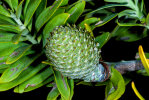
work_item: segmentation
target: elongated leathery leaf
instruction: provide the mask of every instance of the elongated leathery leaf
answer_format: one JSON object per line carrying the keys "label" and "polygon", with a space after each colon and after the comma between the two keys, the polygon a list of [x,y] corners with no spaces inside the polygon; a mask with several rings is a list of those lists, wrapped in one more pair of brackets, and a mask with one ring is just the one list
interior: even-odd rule
{"label": "elongated leathery leaf", "polygon": [[110,21],[115,18],[118,14],[119,13],[114,13],[116,14],[110,14],[112,15],[108,16],[94,25],[96,25],[96,27],[98,27],[102,26]]}
{"label": "elongated leathery leaf", "polygon": [[11,32],[19,33],[20,32],[20,28],[18,26],[10,25],[0,24],[0,29],[4,31]]}
{"label": "elongated leathery leaf", "polygon": [[18,19],[20,18],[22,11],[22,6],[24,2],[24,0],[22,0],[17,7],[16,11],[16,15]]}
{"label": "elongated leathery leaf", "polygon": [[70,88],[70,100],[72,100],[72,99],[74,92],[74,80],[73,79],[69,79],[68,81]]}
{"label": "elongated leathery leaf", "polygon": [[108,32],[104,33],[103,34],[96,37],[95,40],[95,41],[99,43],[99,48],[103,48],[102,47],[109,39],[110,33]]}
{"label": "elongated leathery leaf", "polygon": [[0,34],[0,43],[12,42],[11,41],[12,38],[15,34],[10,33],[1,31]]}
{"label": "elongated leathery leaf", "polygon": [[12,10],[16,9],[14,10],[16,10],[18,5],[18,0],[3,0],[6,1],[8,5],[9,5]]}
{"label": "elongated leathery leaf", "polygon": [[63,6],[67,5],[69,0],[63,0],[62,4],[60,5]]}
{"label": "elongated leathery leaf", "polygon": [[37,19],[37,18],[41,13],[45,8],[46,10],[47,0],[42,0],[35,13],[35,19]]}
{"label": "elongated leathery leaf", "polygon": [[13,36],[11,41],[15,44],[18,44],[21,37],[22,32],[18,33],[20,34],[16,34]]}
{"label": "elongated leathery leaf", "polygon": [[[111,88],[114,88],[115,92],[114,90],[112,93],[108,94],[107,100],[116,100],[120,98],[124,92],[125,90],[125,83],[123,78],[121,74],[120,75],[120,71],[119,73],[116,69],[112,68],[112,74],[110,75],[112,75],[110,79],[113,87]],[[111,91],[112,90],[108,91],[109,92],[111,92]]]}
{"label": "elongated leathery leaf", "polygon": [[25,20],[24,25],[27,26],[31,19],[36,10],[39,5],[41,1],[42,0],[30,0],[29,4],[28,5],[27,10],[25,16]]}
{"label": "elongated leathery leaf", "polygon": [[40,56],[38,55],[31,58],[26,56],[25,56],[20,59],[14,63],[12,64],[11,65],[8,69],[4,71],[4,72],[0,78],[0,83],[4,83],[9,82],[13,80],[18,77],[21,72],[27,67],[38,57]]}
{"label": "elongated leathery leaf", "polygon": [[13,44],[12,42],[8,42],[6,43],[0,43],[0,56],[5,56],[9,55],[17,48],[21,46],[25,45],[25,43]]}
{"label": "elongated leathery leaf", "polygon": [[[91,26],[91,29],[94,29],[95,27],[94,25],[91,24],[94,24],[100,21],[100,18],[96,18],[96,17],[88,18],[88,19],[86,19],[79,24],[80,27],[85,28],[84,24],[86,23],[87,24]],[[92,25],[92,26],[91,25]]]}
{"label": "elongated leathery leaf", "polygon": [[3,62],[5,62],[8,56],[0,56],[0,63]]}
{"label": "elongated leathery leaf", "polygon": [[42,26],[46,23],[55,12],[62,2],[64,0],[56,0],[58,1],[51,6],[45,9],[38,17],[35,23],[35,27],[37,31],[38,32]]}
{"label": "elongated leathery leaf", "polygon": [[0,69],[0,74],[4,72],[6,69]]}
{"label": "elongated leathery leaf", "polygon": [[10,17],[11,16],[9,12],[1,5],[0,6],[0,14],[2,14],[2,15]]}
{"label": "elongated leathery leaf", "polygon": [[49,93],[47,97],[47,100],[57,100],[57,98],[60,94],[57,87],[55,85]]}
{"label": "elongated leathery leaf", "polygon": [[55,79],[53,78],[55,77],[51,76],[50,77],[46,79],[46,80],[39,84],[35,86],[26,88],[24,91],[24,92],[28,92],[36,89],[40,87],[49,83]]}
{"label": "elongated leathery leaf", "polygon": [[85,18],[90,18],[90,16],[91,16],[97,12],[104,9],[112,7],[122,6],[126,6],[126,4],[108,4],[106,5],[105,5],[96,9],[97,10],[90,11],[92,12],[87,13]]}
{"label": "elongated leathery leaf", "polygon": [[17,24],[13,21],[14,20],[9,17],[7,17],[5,16],[0,14],[0,21],[3,21],[5,25],[6,24],[15,25]]}
{"label": "elongated leathery leaf", "polygon": [[117,21],[117,24],[120,26],[145,26],[143,24],[131,23],[121,23]]}
{"label": "elongated leathery leaf", "polygon": [[69,10],[68,13],[71,15],[67,22],[69,23],[73,23],[74,24],[82,13],[83,13],[85,6],[85,1],[83,0],[81,1]]}
{"label": "elongated leathery leaf", "polygon": [[0,63],[0,70],[4,69],[7,70],[5,69],[11,66],[9,64],[8,66],[5,62],[5,61],[1,62]]}
{"label": "elongated leathery leaf", "polygon": [[32,45],[24,45],[26,46],[22,46],[13,51],[12,55],[11,53],[10,56],[7,58],[6,63],[7,64],[12,64],[13,63],[23,56],[26,51],[30,48],[31,48]]}
{"label": "elongated leathery leaf", "polygon": [[11,65],[7,65],[5,62],[8,56],[1,56],[0,59],[0,69],[5,69],[9,67]]}
{"label": "elongated leathery leaf", "polygon": [[58,15],[61,14],[65,12],[65,9],[63,8],[58,8],[54,14],[52,15],[50,19],[52,19]]}
{"label": "elongated leathery leaf", "polygon": [[61,95],[64,99],[65,100],[70,100],[70,88],[67,81],[67,78],[62,76],[62,74],[60,72],[53,70],[54,71],[55,81],[59,91]]}
{"label": "elongated leathery leaf", "polygon": [[0,65],[0,69],[4,69],[7,70],[5,69],[11,66],[4,63],[6,62],[1,62]]}
{"label": "elongated leathery leaf", "polygon": [[0,91],[5,91],[10,89],[18,85],[27,80],[36,74],[46,66],[45,64],[40,64],[36,66],[29,66],[27,69],[23,70],[23,72],[14,80],[10,82],[6,83],[0,83]]}
{"label": "elongated leathery leaf", "polygon": [[146,18],[146,24],[148,29],[149,29],[149,12]]}
{"label": "elongated leathery leaf", "polygon": [[12,37],[12,41],[14,44],[18,44],[22,37],[21,35],[25,35],[28,34],[29,31],[26,29],[25,29],[20,32],[21,33],[16,34]]}
{"label": "elongated leathery leaf", "polygon": [[23,11],[24,17],[26,14],[28,5],[29,5],[30,0],[25,0],[25,3]]}
{"label": "elongated leathery leaf", "polygon": [[49,36],[49,32],[53,32],[51,31],[57,26],[65,24],[65,23],[69,17],[71,15],[67,13],[64,13],[60,14],[55,17],[48,22],[45,27],[43,31],[44,40],[43,41],[44,46],[46,43],[46,38],[50,37]]}
{"label": "elongated leathery leaf", "polygon": [[40,73],[39,73],[33,77],[19,85],[18,90],[19,88],[18,92],[20,93],[23,93],[25,89],[30,88],[28,87],[33,87],[41,83],[46,79],[53,73],[51,67],[50,68],[46,68],[45,70]]}
{"label": "elongated leathery leaf", "polygon": [[114,2],[121,3],[125,3],[129,1],[127,0],[103,0],[106,2]]}

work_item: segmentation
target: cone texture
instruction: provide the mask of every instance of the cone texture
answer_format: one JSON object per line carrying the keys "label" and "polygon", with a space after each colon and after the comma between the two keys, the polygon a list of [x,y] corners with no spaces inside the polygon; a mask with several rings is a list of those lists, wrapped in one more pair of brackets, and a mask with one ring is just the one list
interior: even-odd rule
{"label": "cone texture", "polygon": [[50,35],[48,39],[48,42],[46,46],[46,54],[51,64],[52,63],[54,65],[55,69],[59,71],[65,76],[67,76],[73,79],[81,79],[84,77],[88,76],[97,66],[98,65],[100,56],[99,55],[100,51],[97,46],[99,46],[98,42],[96,45],[95,40],[93,37],[91,37],[89,33],[81,29],[78,29],[74,27],[67,26],[63,27],[64,26],[58,26],[60,27],[56,27],[55,29]]}

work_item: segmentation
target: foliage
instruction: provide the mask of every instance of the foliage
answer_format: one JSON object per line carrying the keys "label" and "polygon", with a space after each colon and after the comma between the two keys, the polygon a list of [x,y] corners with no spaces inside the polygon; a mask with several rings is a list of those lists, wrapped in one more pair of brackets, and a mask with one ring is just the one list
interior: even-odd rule
{"label": "foliage", "polygon": [[[47,42],[47,38],[49,37],[49,33],[53,31],[56,26],[69,24],[71,25],[75,24],[79,27],[85,29],[91,33],[91,35],[95,37],[95,41],[100,43],[99,48],[102,48],[110,39],[114,37],[118,40],[129,42],[137,41],[149,35],[147,34],[149,27],[149,14],[146,10],[145,5],[143,0],[105,0],[106,4],[96,9],[87,9],[86,6],[87,4],[96,5],[93,0],[79,0],[73,3],[68,0],[55,0],[53,3],[46,0],[0,0],[0,75],[0,91],[5,91],[14,88],[14,92],[19,93],[29,92],[45,85],[52,86],[52,88],[47,97],[47,100],[55,100],[59,97],[63,100],[71,100],[73,96],[74,92],[74,84],[79,84],[88,85],[92,86],[92,83],[80,82],[76,80],[69,79],[66,77],[62,76],[60,72],[54,70],[51,63],[50,65],[47,61],[47,59],[45,56],[45,46]],[[98,83],[94,86],[99,86],[106,85],[105,94],[105,98],[108,100],[114,100],[118,99],[122,96],[125,91],[125,86],[128,81],[116,70],[113,68],[111,68],[111,75],[110,79],[102,83]],[[115,28],[111,31],[106,29],[103,31],[98,30],[97,34],[98,33],[103,33],[95,35],[94,31],[99,28],[111,22],[112,20],[115,25],[116,24]],[[146,70],[145,72],[149,73],[148,67],[148,62],[143,52],[142,47],[139,47],[139,52],[141,60]],[[141,34],[136,31],[132,31],[136,27],[141,27]],[[116,8],[121,8],[122,10],[120,11]],[[96,14],[100,14],[97,18]]]}

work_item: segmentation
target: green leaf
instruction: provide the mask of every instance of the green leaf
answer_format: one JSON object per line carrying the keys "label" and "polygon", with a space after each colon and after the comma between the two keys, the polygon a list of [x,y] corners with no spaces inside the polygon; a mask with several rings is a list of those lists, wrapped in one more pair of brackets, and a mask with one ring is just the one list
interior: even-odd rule
{"label": "green leaf", "polygon": [[14,34],[6,32],[0,31],[0,43],[4,43],[11,42],[12,37],[16,34]]}
{"label": "green leaf", "polygon": [[119,40],[127,42],[131,42],[139,40],[147,36],[147,30],[146,32],[144,28],[144,30],[140,35],[137,31],[135,32],[130,31],[131,27],[127,26],[120,26],[118,24],[114,30],[111,35],[113,36],[111,37],[116,37],[116,40]]}
{"label": "green leaf", "polygon": [[5,91],[10,89],[18,85],[32,77],[36,74],[41,70],[44,68],[45,68],[46,65],[44,64],[40,64],[36,66],[30,66],[28,67],[24,70],[23,71],[16,79],[10,82],[6,83],[0,83],[0,91]]}
{"label": "green leaf", "polygon": [[0,56],[5,56],[9,55],[17,48],[21,46],[25,45],[25,43],[13,44],[12,42],[8,42],[6,43],[0,43]]}
{"label": "green leaf", "polygon": [[32,30],[32,26],[33,22],[32,24],[33,19],[32,17],[27,27],[29,29],[27,30],[31,32]]}
{"label": "green leaf", "polygon": [[63,8],[58,8],[54,14],[52,15],[50,19],[52,19],[58,15],[61,14],[65,12],[65,9]]}
{"label": "green leaf", "polygon": [[38,17],[35,23],[35,27],[37,31],[38,32],[43,25],[48,21],[55,12],[62,2],[64,0],[59,0],[51,6],[47,8],[43,11],[41,13]]}
{"label": "green leaf", "polygon": [[0,74],[4,72],[6,70],[4,69],[0,69]]}
{"label": "green leaf", "polygon": [[62,97],[66,100],[70,100],[70,88],[67,81],[67,78],[62,76],[62,74],[60,72],[53,70],[54,71],[55,81],[58,89]]}
{"label": "green leaf", "polygon": [[55,85],[49,93],[47,97],[47,100],[57,100],[57,98],[60,94],[57,87]]}
{"label": "green leaf", "polygon": [[118,16],[119,18],[125,16],[127,16],[129,18],[137,18],[136,11],[134,10],[129,10],[127,9],[123,11],[118,14]]}
{"label": "green leaf", "polygon": [[43,38],[44,36],[43,44],[45,45],[46,44],[46,40],[49,36],[49,33],[52,32],[53,29],[57,26],[65,24],[65,23],[69,17],[71,15],[67,13],[63,13],[61,14],[60,14],[56,16],[47,23],[43,30]]}
{"label": "green leaf", "polygon": [[68,12],[71,16],[70,17],[67,22],[69,23],[73,23],[74,24],[82,13],[83,13],[85,6],[85,1],[83,0],[81,1],[71,8]]}
{"label": "green leaf", "polygon": [[24,0],[22,0],[17,7],[16,11],[16,15],[19,20],[22,12],[22,6],[24,2]]}
{"label": "green leaf", "polygon": [[149,12],[146,18],[146,25],[149,30]]}
{"label": "green leaf", "polygon": [[[107,83],[105,90],[105,99],[106,97],[107,98],[109,94],[113,93],[115,90],[111,81]],[[107,100],[108,99],[106,99],[106,100]]]}
{"label": "green leaf", "polygon": [[129,1],[127,0],[103,0],[106,2],[112,2],[123,3],[127,3]]}
{"label": "green leaf", "polygon": [[88,16],[92,16],[93,14],[97,14],[95,13],[97,12],[104,9],[113,7],[122,6],[126,6],[126,4],[108,4],[106,5],[105,5],[96,9],[97,10],[94,10],[86,14],[86,18],[88,18]]}
{"label": "green leaf", "polygon": [[54,80],[54,76],[50,76],[50,77],[46,79],[46,80],[39,84],[33,87],[29,87],[24,90],[24,92],[29,92],[43,86],[49,83]]}
{"label": "green leaf", "polygon": [[104,33],[102,35],[98,36],[95,38],[95,42],[98,42],[99,44],[99,48],[103,48],[101,47],[109,40],[110,34],[111,33],[108,32]]}
{"label": "green leaf", "polygon": [[0,24],[0,30],[7,31],[8,32],[12,32],[19,33],[20,32],[20,28],[18,26],[10,25],[6,25]]}
{"label": "green leaf", "polygon": [[47,1],[48,0],[42,0],[35,13],[35,19],[37,19],[37,18],[44,9],[46,9]]}
{"label": "green leaf", "polygon": [[102,26],[110,21],[116,17],[117,17],[118,13],[114,13],[116,14],[110,14],[112,15],[108,16],[94,25],[96,25],[96,27],[98,27]]}
{"label": "green leaf", "polygon": [[30,58],[26,56],[23,57],[14,63],[12,64],[11,65],[8,69],[4,71],[4,72],[0,78],[0,83],[4,83],[9,82],[17,78],[23,70],[27,67],[40,56],[38,54],[37,56],[31,57]]}
{"label": "green leaf", "polygon": [[0,23],[3,21],[4,24],[8,24],[15,25],[17,24],[13,21],[14,20],[9,17],[3,16],[5,15],[0,15],[0,20],[1,22]]}
{"label": "green leaf", "polygon": [[14,12],[14,8],[16,11],[18,4],[18,0],[4,0],[6,3],[7,1],[7,3]]}
{"label": "green leaf", "polygon": [[1,4],[0,7],[0,14],[4,15],[5,16],[10,17],[11,16],[8,10],[6,10]]}
{"label": "green leaf", "polygon": [[20,43],[18,42],[22,40],[21,39],[22,36],[20,35],[25,35],[29,33],[28,29],[25,29],[20,32],[21,33],[16,34],[13,36],[11,41],[15,44],[16,44]]}
{"label": "green leaf", "polygon": [[109,80],[103,82],[99,82],[94,86],[101,86],[108,85],[109,84]]}
{"label": "green leaf", "polygon": [[0,70],[3,69],[7,70],[5,69],[11,66],[9,65],[8,65],[4,62],[1,62],[0,65]]}
{"label": "green leaf", "polygon": [[16,34],[13,36],[11,41],[13,42],[11,43],[18,44],[21,37],[22,32],[18,33],[20,34]]}
{"label": "green leaf", "polygon": [[131,23],[119,23],[117,20],[117,24],[120,26],[140,26],[144,27],[144,25],[143,24]]}
{"label": "green leaf", "polygon": [[25,0],[25,3],[23,13],[25,17],[26,14],[28,5],[29,5],[30,0]]}
{"label": "green leaf", "polygon": [[69,79],[68,81],[70,88],[70,100],[72,100],[72,99],[74,92],[74,80],[73,79]]}
{"label": "green leaf", "polygon": [[67,5],[69,0],[63,0],[62,4],[59,6],[63,6]]}
{"label": "green leaf", "polygon": [[78,27],[85,28],[85,24],[84,26],[85,23],[89,25],[91,28],[92,29],[96,28],[95,27],[95,23],[96,23],[100,21],[100,18],[92,17],[93,18],[89,18],[82,21],[79,25],[80,26]]}
{"label": "green leaf", "polygon": [[27,26],[33,16],[33,15],[35,12],[41,1],[42,0],[31,0],[28,5],[27,8],[25,16],[25,20],[24,25]]}
{"label": "green leaf", "polygon": [[11,55],[7,58],[6,63],[7,64],[12,64],[13,63],[22,57],[25,53],[26,51],[27,53],[27,50],[31,48],[31,45],[24,45],[26,46],[22,46],[16,49],[11,53],[13,54],[9,54]]}
{"label": "green leaf", "polygon": [[92,86],[94,85],[90,82],[87,82],[81,81],[76,84],[77,85],[83,85]]}
{"label": "green leaf", "polygon": [[12,5],[15,10],[17,9],[18,4],[18,0],[11,0]]}
{"label": "green leaf", "polygon": [[14,11],[13,4],[12,6],[12,1],[10,0],[4,0],[9,6],[12,10],[13,11]]}
{"label": "green leaf", "polygon": [[[114,91],[111,93],[109,93],[107,97],[106,96],[107,100],[116,100],[120,98],[123,94],[125,91],[125,83],[123,78],[121,74],[120,75],[120,71],[119,73],[116,69],[112,68],[111,70],[112,74],[111,72],[111,78],[110,79],[112,84],[115,91]],[[111,92],[111,88],[110,91],[109,92]]]}
{"label": "green leaf", "polygon": [[141,10],[139,11],[143,12],[144,8],[144,0],[141,0],[141,8],[140,6]]}
{"label": "green leaf", "polygon": [[5,62],[8,56],[0,56],[0,62],[2,65],[2,62]]}
{"label": "green leaf", "polygon": [[44,81],[53,73],[51,68],[49,67],[47,68],[40,73],[39,73],[33,77],[19,85],[18,88],[14,89],[14,92],[22,93],[26,90],[25,89],[34,87],[34,86],[38,85]]}

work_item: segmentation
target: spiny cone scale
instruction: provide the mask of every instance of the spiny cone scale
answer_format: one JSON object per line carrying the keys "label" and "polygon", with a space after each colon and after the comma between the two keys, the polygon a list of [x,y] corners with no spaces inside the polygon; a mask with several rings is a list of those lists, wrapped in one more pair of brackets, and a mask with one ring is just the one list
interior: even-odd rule
{"label": "spiny cone scale", "polygon": [[48,42],[46,46],[46,54],[50,62],[51,63],[53,64],[56,70],[60,71],[63,75],[73,79],[82,79],[86,81],[89,81],[100,80],[101,82],[100,78],[103,77],[103,71],[104,69],[101,65],[101,68],[99,62],[100,54],[100,50],[98,49],[99,43],[95,43],[95,39],[86,31],[80,28],[78,29],[74,26],[72,27],[68,25],[66,26],[59,26],[55,28],[53,32],[51,32],[49,38],[48,37]]}

